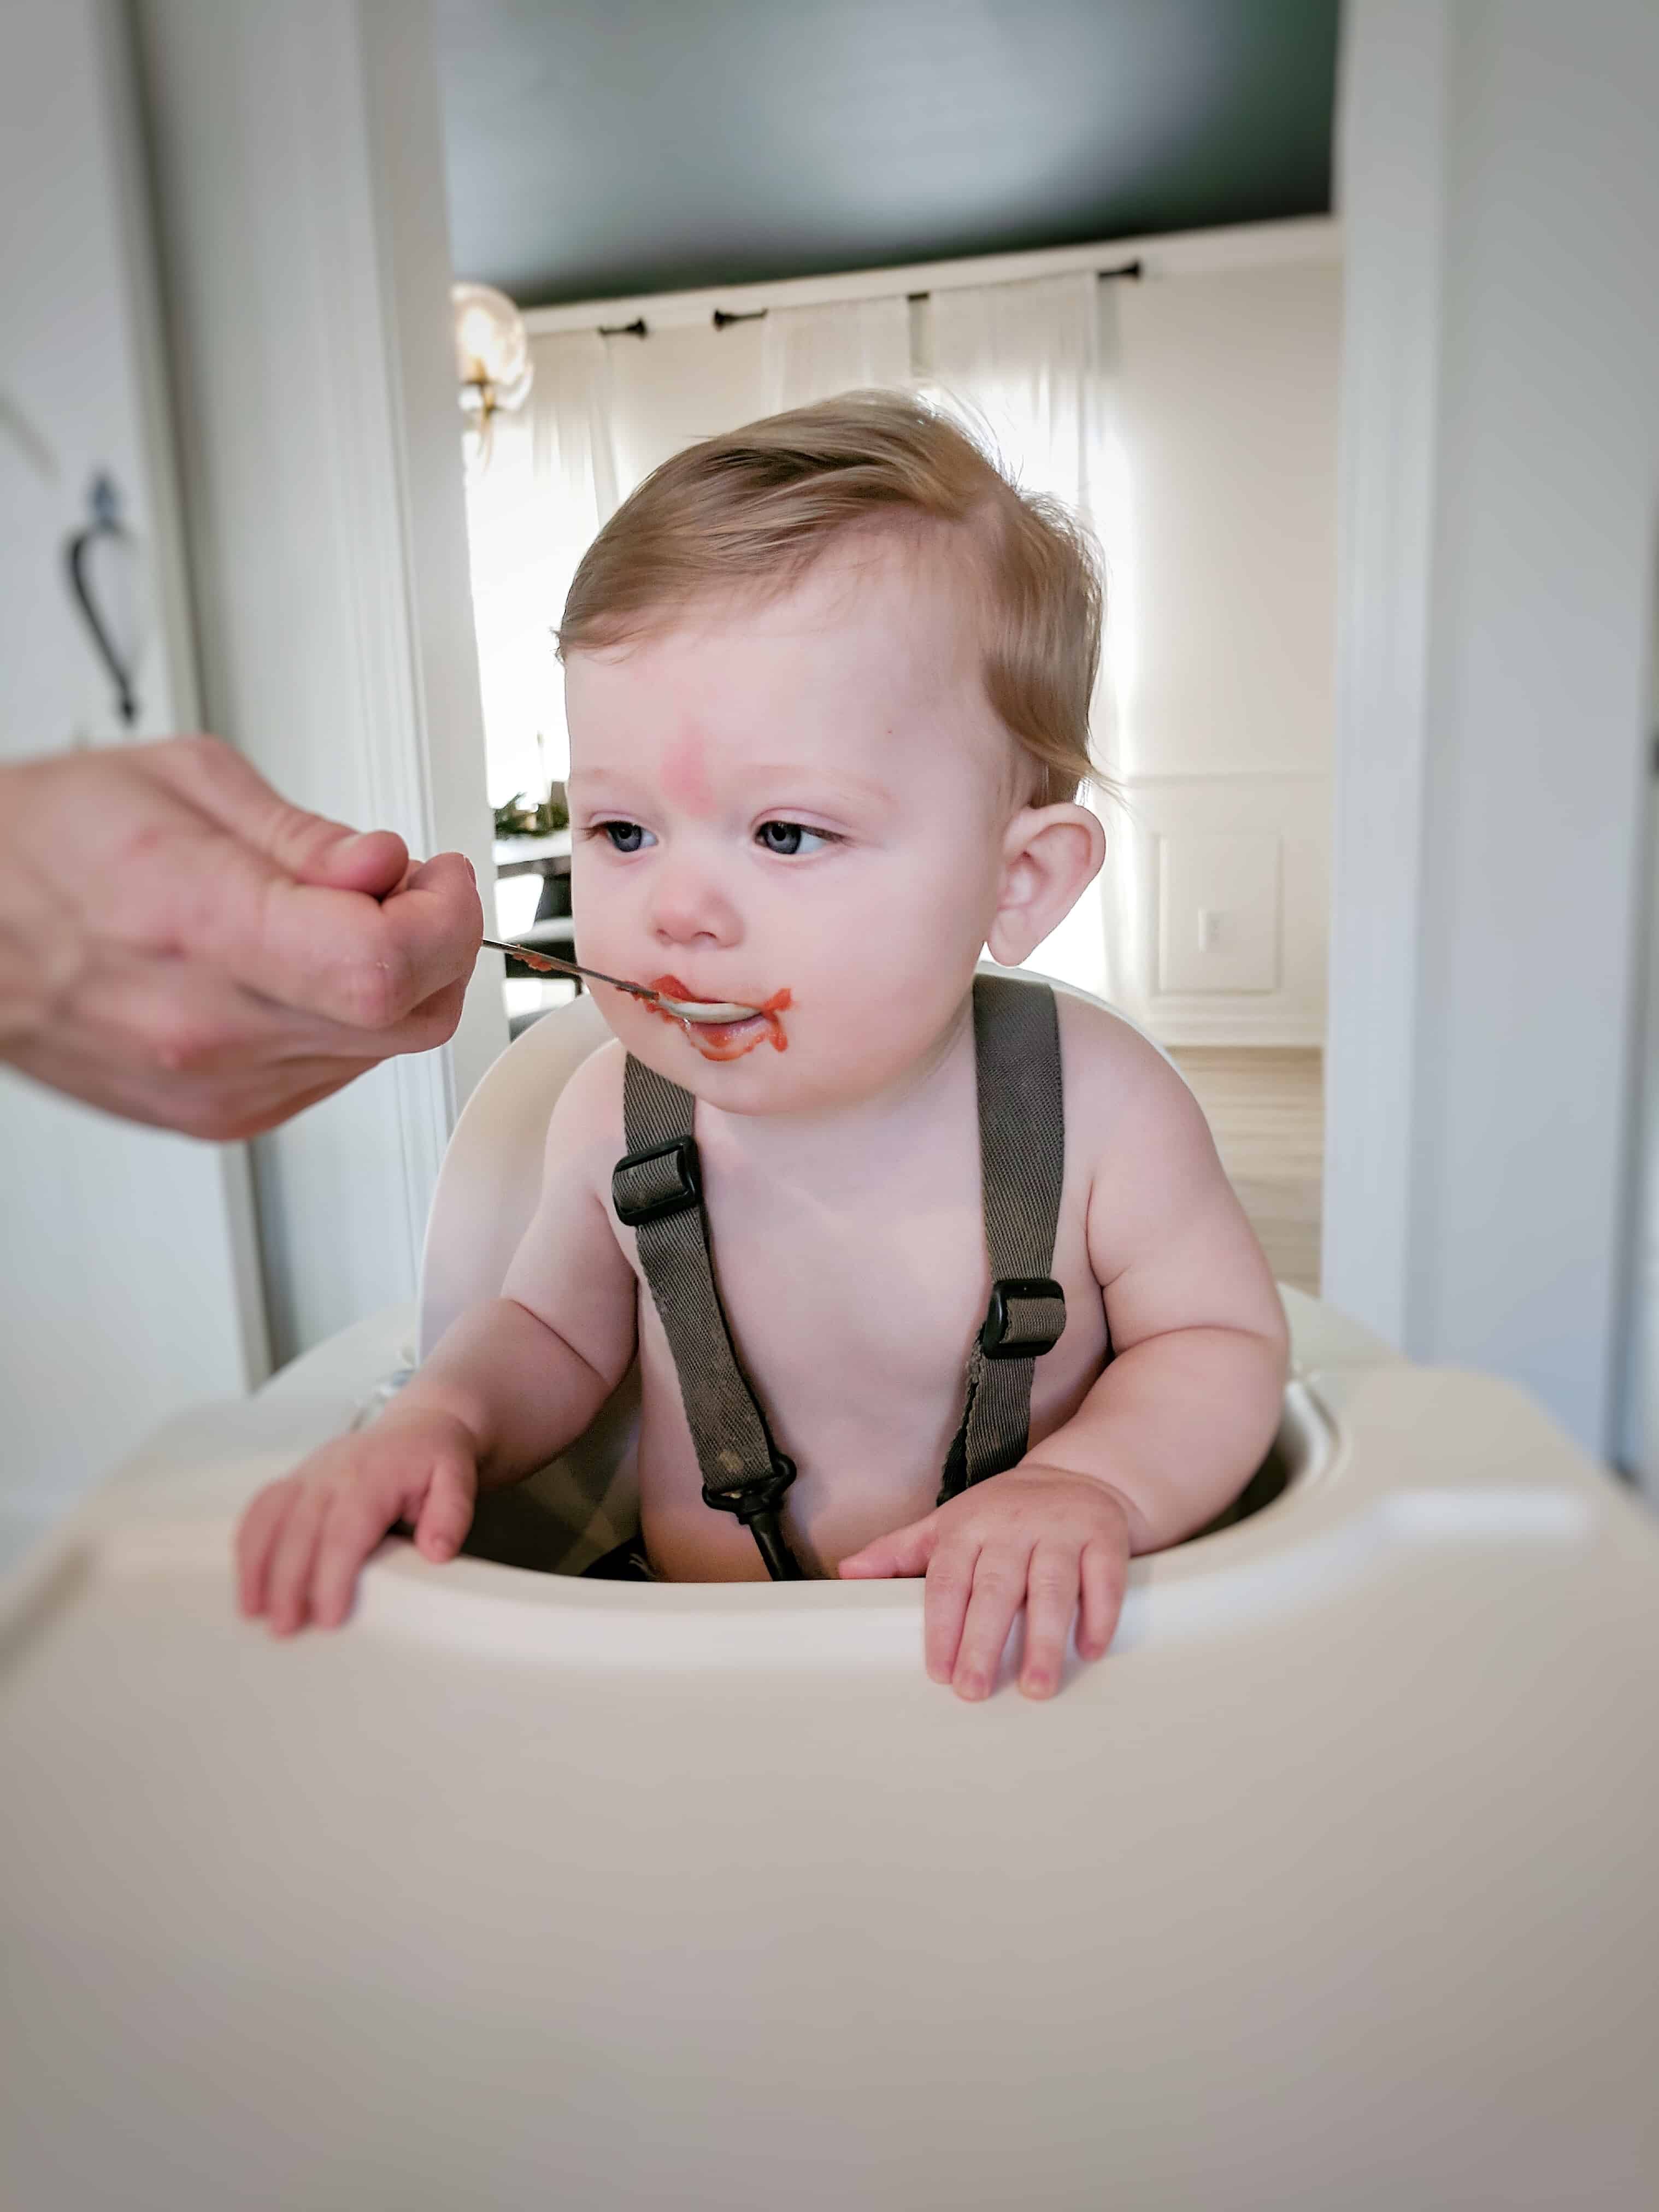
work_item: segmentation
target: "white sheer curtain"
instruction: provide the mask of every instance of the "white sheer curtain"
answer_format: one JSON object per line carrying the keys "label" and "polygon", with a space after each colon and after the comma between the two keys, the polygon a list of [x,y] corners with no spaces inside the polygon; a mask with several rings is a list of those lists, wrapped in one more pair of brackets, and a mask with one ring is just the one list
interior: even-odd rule
{"label": "white sheer curtain", "polygon": [[891,297],[830,302],[821,306],[769,310],[763,329],[763,374],[765,413],[783,411],[852,390],[880,387],[908,387],[913,380],[909,305],[902,295]]}
{"label": "white sheer curtain", "polygon": [[[1111,416],[1109,369],[1115,354],[1114,288],[1087,271],[1051,278],[935,292],[926,321],[932,344],[922,388],[993,445],[1004,466],[1025,489],[1053,495],[1080,515],[1103,544],[1108,578],[1107,653],[1096,699],[1096,755],[1103,763],[1110,757],[1111,672],[1127,609],[1119,606],[1123,524],[1121,470]],[[1110,997],[1121,918],[1110,857],[1107,870],[1028,962],[1030,968]],[[1085,796],[1107,823],[1109,854],[1117,848],[1111,805],[1093,790]]]}
{"label": "white sheer curtain", "polygon": [[556,657],[554,635],[571,578],[582,553],[618,502],[606,343],[595,331],[538,337],[532,344],[535,382],[522,413],[496,417],[495,449],[488,470],[468,489],[469,534],[491,802],[498,805],[522,790],[536,799],[568,771],[562,671]]}

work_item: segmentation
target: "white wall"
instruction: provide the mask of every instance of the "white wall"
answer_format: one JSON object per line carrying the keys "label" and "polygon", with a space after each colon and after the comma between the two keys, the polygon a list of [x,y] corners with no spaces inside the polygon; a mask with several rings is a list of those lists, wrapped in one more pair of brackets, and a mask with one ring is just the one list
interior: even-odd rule
{"label": "white wall", "polygon": [[1626,0],[1569,12],[1534,1],[1356,0],[1348,24],[1343,189],[1354,343],[1346,375],[1344,594],[1326,1277],[1329,1296],[1423,1355],[1495,1369],[1529,1385],[1593,1449],[1608,1444],[1627,1200],[1626,1164],[1655,530],[1659,513],[1659,289],[1651,280],[1659,219],[1659,14]]}
{"label": "white wall", "polygon": [[1123,950],[1114,994],[1165,1042],[1318,1045],[1323,1037],[1335,544],[1335,415],[1340,343],[1340,267],[1328,247],[1322,258],[1115,286],[1125,507],[1109,617],[1119,697],[1111,756],[1127,805],[1113,828]]}
{"label": "white wall", "polygon": [[[110,690],[72,611],[62,562],[95,469],[116,478],[149,571],[153,619],[137,673],[142,735],[161,734],[193,720],[192,676],[155,333],[144,204],[126,94],[130,66],[117,11],[91,0],[64,0],[49,9],[4,0],[0,21],[0,758],[16,759],[120,736]],[[18,1525],[48,1520],[156,1422],[195,1399],[239,1392],[265,1370],[246,1163],[241,1147],[212,1147],[118,1122],[0,1073],[0,1553]]]}

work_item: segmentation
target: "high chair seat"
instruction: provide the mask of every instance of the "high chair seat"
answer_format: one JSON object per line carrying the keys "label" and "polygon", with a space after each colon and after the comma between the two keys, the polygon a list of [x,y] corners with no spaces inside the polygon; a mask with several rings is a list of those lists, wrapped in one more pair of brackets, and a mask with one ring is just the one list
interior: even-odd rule
{"label": "high chair seat", "polygon": [[[1644,1511],[1512,1388],[1409,1365],[1315,1303],[1288,1297],[1297,1346],[1277,1500],[1237,1526],[1135,1564],[1114,1650],[1042,1705],[1010,1690],[967,1707],[923,1677],[918,1584],[636,1585],[535,1571],[477,1556],[434,1568],[397,1540],[375,1557],[347,1628],[279,1643],[234,1613],[228,1553],[236,1516],[255,1489],[367,1413],[411,1342],[413,1316],[389,1314],[311,1353],[250,1402],[204,1410],[162,1431],[0,1589],[0,2203],[44,2212],[476,2207],[1032,2212],[1374,2212],[1457,2205],[1648,2212],[1659,2197],[1650,2055],[1658,2044],[1659,1537]],[[580,1001],[515,1043],[463,1117],[439,1187],[422,1293],[425,1341],[467,1297],[491,1291],[534,1196],[550,1097],[601,1032]],[[619,1434],[574,1462],[562,1543],[580,1544],[622,1480]]]}

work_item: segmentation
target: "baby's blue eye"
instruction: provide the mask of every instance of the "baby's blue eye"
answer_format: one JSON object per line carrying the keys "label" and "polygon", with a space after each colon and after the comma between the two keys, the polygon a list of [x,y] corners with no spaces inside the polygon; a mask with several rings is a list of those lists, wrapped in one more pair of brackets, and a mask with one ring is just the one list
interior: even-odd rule
{"label": "baby's blue eye", "polygon": [[756,832],[757,840],[769,852],[784,856],[795,856],[823,849],[836,841],[830,834],[814,830],[800,823],[780,820],[763,823]]}
{"label": "baby's blue eye", "polygon": [[615,849],[620,853],[632,854],[640,851],[650,838],[650,834],[638,823],[623,820],[611,820],[597,825],[609,839]]}

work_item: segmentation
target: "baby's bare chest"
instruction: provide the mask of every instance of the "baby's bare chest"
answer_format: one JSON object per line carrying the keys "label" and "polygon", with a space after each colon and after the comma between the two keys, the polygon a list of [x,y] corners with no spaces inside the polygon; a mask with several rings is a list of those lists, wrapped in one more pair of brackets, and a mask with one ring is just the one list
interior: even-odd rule
{"label": "baby's bare chest", "polygon": [[[968,1353],[985,1316],[992,1279],[981,1197],[978,1131],[970,1101],[958,1127],[939,1126],[925,1143],[848,1157],[823,1173],[772,1164],[707,1142],[700,1143],[708,1228],[716,1281],[739,1357],[791,1452],[810,1463],[823,1452],[839,1461],[855,1443],[858,1453],[908,1466],[937,1458],[959,1417]],[[1061,1344],[1038,1365],[1033,1413],[1044,1429],[1066,1415],[1102,1364],[1107,1342],[1101,1294],[1088,1262],[1084,1179],[1068,1169],[1051,1267],[1066,1292],[1068,1322]],[[667,1348],[646,1299],[647,1383],[667,1364]]]}
{"label": "baby's bare chest", "polygon": [[946,1145],[944,1157],[869,1173],[830,1188],[714,1172],[709,1180],[708,1215],[715,1269],[736,1336],[761,1371],[788,1377],[795,1389],[832,1393],[851,1375],[876,1392],[914,1392],[957,1370],[988,1294],[989,1274],[979,1197],[977,1151]]}

